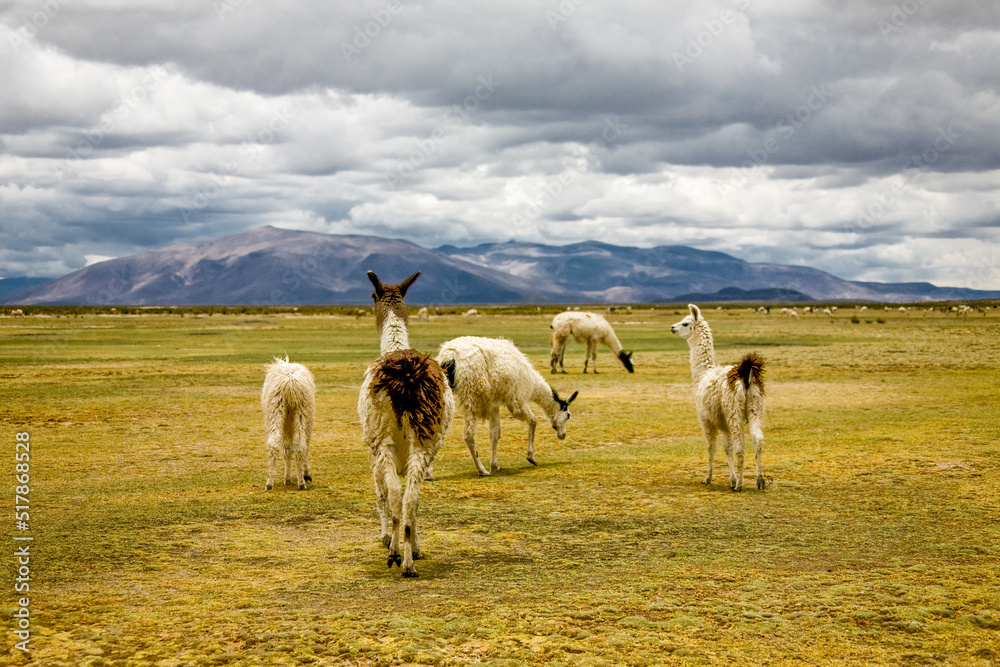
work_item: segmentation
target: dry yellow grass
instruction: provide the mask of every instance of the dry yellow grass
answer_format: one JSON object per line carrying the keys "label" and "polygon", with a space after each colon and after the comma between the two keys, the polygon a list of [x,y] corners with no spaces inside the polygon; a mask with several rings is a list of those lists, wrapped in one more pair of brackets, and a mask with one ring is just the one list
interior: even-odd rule
{"label": "dry yellow grass", "polygon": [[[535,468],[524,459],[525,426],[506,417],[497,477],[478,478],[456,423],[421,495],[424,558],[413,581],[387,568],[377,532],[373,488],[354,408],[362,369],[378,352],[373,323],[351,317],[279,315],[33,317],[0,321],[0,432],[12,480],[14,433],[32,433],[32,658],[43,665],[465,665],[651,665],[655,664],[990,665],[1000,661],[1000,501],[995,480],[1000,469],[1000,317],[881,314],[793,319],[741,310],[706,310],[722,363],[754,348],[766,357],[769,409],[764,463],[771,482],[766,492],[731,493],[724,482],[701,486],[706,458],[691,399],[686,344],[668,333],[680,309],[638,309],[611,317],[626,348],[635,350],[636,374],[628,375],[605,349],[598,352],[601,375],[582,375],[582,347],[567,349],[568,375],[545,376],[562,394],[580,390],[565,442],[539,428]],[[315,373],[319,396],[311,488],[264,491],[264,452],[258,397],[265,361],[286,352]],[[509,336],[544,370],[548,363],[548,315],[515,314],[411,322],[411,342],[428,352],[453,335]],[[26,662],[10,634],[0,661]],[[15,597],[9,584],[3,612],[9,626]],[[15,565],[5,558],[5,581],[12,581]]]}

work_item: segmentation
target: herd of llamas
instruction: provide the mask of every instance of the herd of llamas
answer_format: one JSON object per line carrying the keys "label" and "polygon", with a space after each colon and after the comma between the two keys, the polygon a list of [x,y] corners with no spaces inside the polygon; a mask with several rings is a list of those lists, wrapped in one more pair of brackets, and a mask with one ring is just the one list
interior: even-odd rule
{"label": "herd of llamas", "polygon": [[[399,566],[404,577],[417,577],[414,561],[422,557],[418,541],[417,512],[421,483],[433,479],[433,459],[441,447],[457,406],[465,418],[463,436],[480,476],[497,473],[501,407],[528,425],[527,460],[534,464],[534,438],[537,421],[530,405],[540,406],[559,439],[565,438],[570,406],[578,392],[562,399],[510,340],[462,335],[441,345],[436,358],[410,347],[405,294],[421,273],[417,272],[398,284],[385,284],[369,270],[381,355],[366,368],[357,403],[363,440],[370,450],[382,544],[388,549],[388,567]],[[716,444],[721,437],[729,468],[731,490],[743,490],[745,430],[755,449],[757,489],[765,489],[762,461],[764,405],[763,361],[755,354],[748,354],[735,365],[716,365],[712,332],[697,306],[689,305],[689,314],[670,329],[688,342],[697,415],[708,445],[708,473],[703,483],[711,484]],[[284,460],[284,482],[304,490],[311,479],[308,459],[315,412],[315,383],[309,369],[284,357],[267,364],[261,399],[265,425],[267,460],[266,490],[272,490],[279,461]],[[597,373],[596,350],[599,343],[609,347],[629,373],[635,372],[630,352],[625,352],[608,322],[599,314],[574,311],[557,314],[552,323],[550,373],[564,372],[563,357],[568,337],[586,345],[585,368]],[[489,420],[491,453],[489,470],[481,463],[475,441],[477,424]],[[427,318],[426,308],[417,316]]]}

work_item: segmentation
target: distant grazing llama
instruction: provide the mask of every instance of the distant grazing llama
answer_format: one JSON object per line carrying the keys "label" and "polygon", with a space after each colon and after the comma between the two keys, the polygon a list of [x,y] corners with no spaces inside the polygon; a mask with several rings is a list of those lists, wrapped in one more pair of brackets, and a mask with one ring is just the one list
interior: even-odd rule
{"label": "distant grazing llama", "polygon": [[417,319],[428,320],[429,316],[428,310],[425,306],[419,309],[416,315]]}
{"label": "distant grazing llama", "polygon": [[377,509],[380,517],[382,543],[389,549],[388,566],[399,565],[405,578],[418,576],[412,561],[422,556],[418,543],[417,512],[420,487],[435,455],[441,446],[454,413],[454,399],[444,371],[434,359],[410,347],[408,341],[405,293],[421,273],[416,273],[398,284],[384,285],[372,271],[367,274],[374,287],[375,314],[380,340],[381,356],[367,368],[359,396],[358,407],[364,440],[371,450]]}
{"label": "distant grazing llama", "polygon": [[579,343],[586,344],[586,354],[583,373],[587,372],[588,363],[592,361],[594,373],[597,374],[596,351],[598,343],[607,345],[631,374],[635,371],[631,359],[632,353],[624,351],[610,324],[600,314],[570,311],[557,314],[551,324],[552,333],[551,338],[552,345],[551,354],[551,373],[556,374],[557,366],[565,373],[563,362],[567,338],[571,336]]}
{"label": "distant grazing llama", "polygon": [[22,309],[14,309],[10,311],[10,315],[13,317],[25,317],[24,313]]}
{"label": "distant grazing llama", "polygon": [[313,376],[304,365],[289,362],[286,355],[285,359],[275,358],[273,362],[267,365],[265,379],[261,394],[261,403],[264,415],[268,461],[268,469],[265,489],[272,490],[279,460],[285,459],[284,478],[286,486],[292,484],[292,472],[294,468],[298,489],[305,490],[307,481],[311,481],[308,458],[309,446],[312,435],[315,411],[315,388]]}
{"label": "distant grazing llama", "polygon": [[713,337],[707,322],[696,305],[689,305],[690,314],[670,328],[672,332],[687,340],[690,350],[690,362],[698,417],[708,444],[708,472],[703,484],[711,484],[717,437],[721,435],[729,467],[731,487],[734,491],[742,491],[744,476],[744,427],[748,430],[755,448],[757,488],[763,490],[766,486],[762,467],[763,425],[765,410],[763,371],[763,360],[754,353],[746,354],[737,365],[719,366],[715,365]]}
{"label": "distant grazing llama", "polygon": [[[527,460],[534,465],[534,437],[537,420],[531,408],[531,402],[541,406],[560,441],[566,437],[566,422],[570,419],[569,404],[578,396],[576,391],[566,400],[561,399],[533,367],[529,359],[509,340],[466,336],[446,342],[441,346],[437,359],[448,375],[457,403],[465,414],[464,437],[480,476],[487,476],[500,470],[498,463],[498,442],[500,435],[500,408],[505,406],[513,417],[528,424]],[[490,421],[491,459],[490,472],[486,470],[478,456],[475,440],[475,433],[479,420]]]}

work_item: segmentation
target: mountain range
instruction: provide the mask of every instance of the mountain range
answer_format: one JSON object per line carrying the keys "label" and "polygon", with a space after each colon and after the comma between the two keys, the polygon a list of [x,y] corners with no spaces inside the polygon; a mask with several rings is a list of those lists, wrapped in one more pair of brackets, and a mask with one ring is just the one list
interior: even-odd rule
{"label": "mountain range", "polygon": [[908,301],[996,299],[1000,292],[941,287],[925,283],[879,283],[848,281],[809,267],[747,262],[723,253],[698,250],[684,246],[626,247],[590,241],[562,246],[515,242],[484,244],[466,249],[447,245],[432,250],[402,240],[356,235],[333,235],[265,227],[213,240],[176,246],[97,263],[57,279],[10,294],[0,294],[0,302],[21,305],[239,305],[366,304],[371,290],[364,272],[374,270],[385,282],[396,282],[419,270],[423,274],[407,294],[409,302],[435,304],[560,303],[640,303],[688,301]]}

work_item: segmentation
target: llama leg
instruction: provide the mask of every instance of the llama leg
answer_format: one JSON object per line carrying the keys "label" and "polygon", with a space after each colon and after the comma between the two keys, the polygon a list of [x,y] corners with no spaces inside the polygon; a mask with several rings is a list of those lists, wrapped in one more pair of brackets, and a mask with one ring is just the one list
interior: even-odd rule
{"label": "llama leg", "polygon": [[741,423],[728,423],[729,430],[727,445],[727,456],[729,461],[731,484],[732,491],[742,491],[744,473],[745,451],[744,435]]}
{"label": "llama leg", "polygon": [[589,339],[587,342],[587,347],[584,372],[586,372],[588,359],[592,363],[593,371],[596,375],[598,372],[596,362],[596,357],[597,343],[596,339]]}
{"label": "llama leg", "polygon": [[500,470],[498,463],[498,443],[501,433],[501,425],[499,408],[495,407],[491,410],[490,419],[491,458],[491,465],[490,469],[492,475]]}
{"label": "llama leg", "polygon": [[749,431],[751,439],[753,443],[755,452],[756,474],[757,478],[756,483],[758,490],[764,490],[766,486],[766,482],[764,477],[762,463],[762,452],[764,441],[763,431],[758,424],[751,422]]}
{"label": "llama leg", "polygon": [[278,464],[281,458],[281,448],[280,437],[276,434],[271,434],[268,438],[267,446],[268,466],[267,477],[265,485],[265,490],[272,490],[275,476],[277,472]]}
{"label": "llama leg", "polygon": [[708,464],[708,468],[707,475],[702,483],[707,485],[711,483],[713,475],[714,461],[717,443],[717,431],[709,425],[703,424],[703,432],[707,442]]}
{"label": "llama leg", "polygon": [[292,476],[293,464],[293,454],[294,440],[287,437],[283,438],[283,449],[285,464],[285,476],[284,483],[286,486],[293,484]]}
{"label": "llama leg", "polygon": [[399,553],[400,531],[402,500],[402,485],[398,476],[394,442],[390,437],[385,439],[379,447],[373,464],[377,495],[381,501],[384,509],[380,514],[382,521],[382,544],[389,549],[389,568],[394,562],[398,565],[401,561]]}
{"label": "llama leg", "polygon": [[296,424],[293,436],[293,456],[295,463],[296,476],[299,490],[306,490],[306,480],[311,479],[308,475],[308,443],[306,435],[306,426],[305,421],[300,419]]}
{"label": "llama leg", "polygon": [[477,419],[471,415],[467,413],[463,430],[464,439],[468,447],[473,460],[480,476],[487,476],[490,474],[483,465],[478,455],[475,440],[475,433],[477,425]]}
{"label": "llama leg", "polygon": [[551,363],[551,373],[554,374],[557,372],[557,364],[565,374],[565,370],[563,366],[563,359],[566,343],[566,338],[564,337],[554,339],[553,348],[551,352],[550,365]]}
{"label": "llama leg", "polygon": [[402,543],[403,551],[401,567],[403,577],[414,577],[418,576],[413,563],[414,558],[421,558],[418,542],[416,524],[420,486],[426,472],[426,466],[432,461],[433,449],[418,441],[414,443],[414,450],[407,461],[406,476],[406,488],[403,496],[401,509],[403,536]]}
{"label": "llama leg", "polygon": [[523,404],[510,412],[515,419],[528,423],[527,460],[534,465],[537,465],[534,459],[534,437],[537,424],[537,420],[529,405]]}

